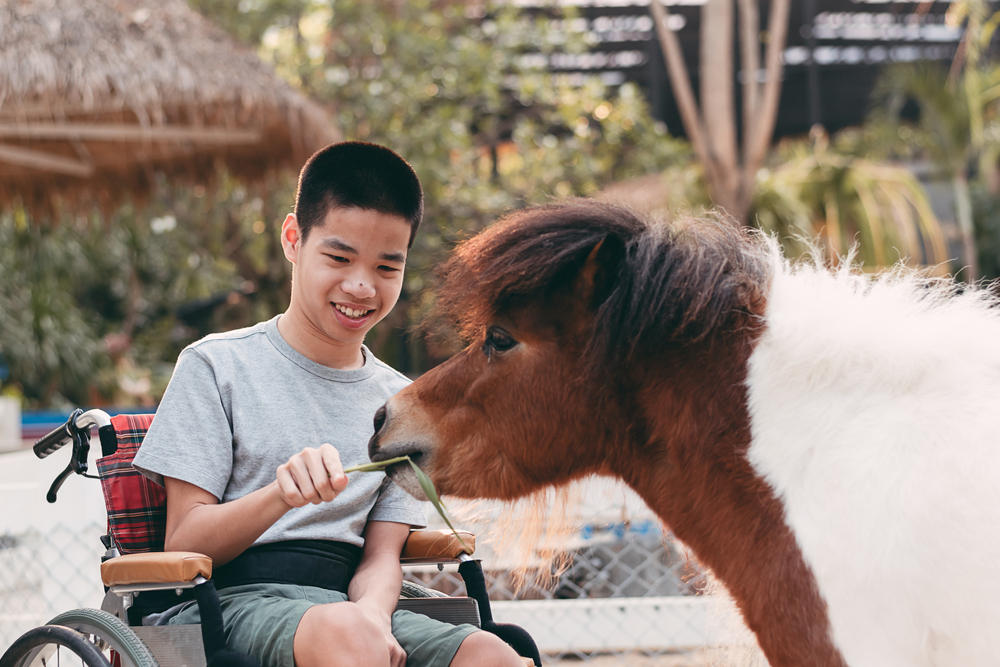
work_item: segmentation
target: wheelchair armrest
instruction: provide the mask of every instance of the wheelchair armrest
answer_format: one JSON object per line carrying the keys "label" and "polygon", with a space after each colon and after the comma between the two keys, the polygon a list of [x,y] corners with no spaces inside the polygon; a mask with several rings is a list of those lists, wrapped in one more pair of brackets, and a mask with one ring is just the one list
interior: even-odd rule
{"label": "wheelchair armrest", "polygon": [[459,530],[460,540],[448,528],[438,530],[415,530],[410,533],[404,545],[401,557],[402,564],[450,562],[458,560],[461,554],[467,553],[471,556],[475,549],[476,538],[474,534],[466,531]]}
{"label": "wheelchair armrest", "polygon": [[179,582],[191,582],[200,576],[208,580],[212,574],[212,561],[210,557],[195,552],[151,552],[123,555],[104,561],[101,565],[101,574],[104,585],[109,587],[114,586],[141,584],[159,584]]}

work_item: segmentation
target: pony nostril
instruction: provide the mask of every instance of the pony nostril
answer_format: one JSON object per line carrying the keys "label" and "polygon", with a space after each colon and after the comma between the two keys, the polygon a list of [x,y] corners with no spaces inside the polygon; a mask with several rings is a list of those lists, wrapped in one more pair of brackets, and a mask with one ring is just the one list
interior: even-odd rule
{"label": "pony nostril", "polygon": [[387,414],[385,406],[383,404],[376,412],[374,416],[374,430],[376,434],[380,431],[386,420],[386,416]]}

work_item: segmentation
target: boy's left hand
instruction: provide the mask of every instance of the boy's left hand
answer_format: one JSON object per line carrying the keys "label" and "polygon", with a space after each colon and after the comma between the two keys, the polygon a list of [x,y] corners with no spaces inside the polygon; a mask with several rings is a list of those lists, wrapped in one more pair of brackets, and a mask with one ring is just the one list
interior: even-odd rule
{"label": "boy's left hand", "polygon": [[392,633],[391,628],[391,617],[382,611],[363,604],[358,605],[366,617],[382,629],[389,651],[390,663],[391,667],[405,667],[407,657],[405,652]]}

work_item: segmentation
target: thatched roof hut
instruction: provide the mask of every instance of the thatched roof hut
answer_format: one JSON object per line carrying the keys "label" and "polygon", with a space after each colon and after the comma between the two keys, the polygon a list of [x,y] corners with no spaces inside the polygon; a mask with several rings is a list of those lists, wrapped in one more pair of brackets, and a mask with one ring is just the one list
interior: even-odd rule
{"label": "thatched roof hut", "polygon": [[156,170],[198,179],[208,176],[220,160],[239,175],[258,176],[275,167],[300,164],[313,150],[339,137],[324,110],[279,78],[259,57],[191,9],[184,0],[10,0],[0,4],[0,206],[18,199],[29,205],[48,204],[67,196],[117,199],[117,193],[141,191]]}

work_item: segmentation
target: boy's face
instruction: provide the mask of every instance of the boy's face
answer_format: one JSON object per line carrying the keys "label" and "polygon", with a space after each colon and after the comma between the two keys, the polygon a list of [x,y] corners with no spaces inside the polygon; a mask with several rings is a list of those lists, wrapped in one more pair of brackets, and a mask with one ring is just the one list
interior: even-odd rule
{"label": "boy's face", "polygon": [[323,222],[312,227],[303,241],[295,215],[288,215],[282,228],[282,242],[286,256],[294,265],[290,311],[295,311],[296,320],[313,340],[359,349],[368,331],[391,311],[400,296],[410,233],[410,222],[400,216],[365,209],[335,207],[328,211]]}

